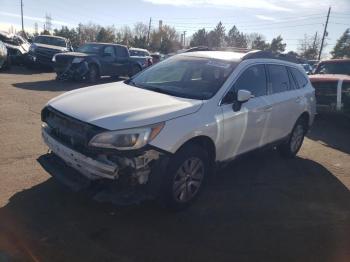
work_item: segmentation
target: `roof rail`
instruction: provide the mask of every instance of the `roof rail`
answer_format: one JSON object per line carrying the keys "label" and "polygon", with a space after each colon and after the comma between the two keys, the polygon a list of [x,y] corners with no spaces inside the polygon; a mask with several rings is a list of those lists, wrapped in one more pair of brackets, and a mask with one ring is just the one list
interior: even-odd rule
{"label": "roof rail", "polygon": [[247,48],[242,48],[238,47],[228,46],[229,47],[225,47],[217,48],[217,51],[227,51],[234,52],[243,53],[247,53],[255,50]]}
{"label": "roof rail", "polygon": [[270,51],[262,51],[258,50],[256,51],[252,51],[247,53],[242,59],[243,60],[252,59],[263,58],[270,59],[274,59],[281,60],[294,63],[298,63],[298,59],[296,57],[286,54],[277,53]]}

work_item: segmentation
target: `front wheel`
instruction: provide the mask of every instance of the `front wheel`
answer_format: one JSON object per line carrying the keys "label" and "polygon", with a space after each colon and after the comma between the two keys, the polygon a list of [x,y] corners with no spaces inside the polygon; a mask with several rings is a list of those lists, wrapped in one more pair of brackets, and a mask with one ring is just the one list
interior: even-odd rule
{"label": "front wheel", "polygon": [[97,66],[93,65],[89,65],[89,69],[87,78],[90,83],[96,83],[99,79],[100,77],[99,72]]}
{"label": "front wheel", "polygon": [[295,157],[302,145],[306,131],[306,126],[305,122],[300,119],[296,122],[296,123],[288,140],[278,148],[281,154],[282,155],[286,157]]}
{"label": "front wheel", "polygon": [[200,147],[196,145],[191,144],[179,150],[174,156],[169,165],[163,182],[161,200],[166,207],[175,210],[180,210],[186,207],[196,199],[203,186],[203,182],[209,171],[209,160],[207,152]]}

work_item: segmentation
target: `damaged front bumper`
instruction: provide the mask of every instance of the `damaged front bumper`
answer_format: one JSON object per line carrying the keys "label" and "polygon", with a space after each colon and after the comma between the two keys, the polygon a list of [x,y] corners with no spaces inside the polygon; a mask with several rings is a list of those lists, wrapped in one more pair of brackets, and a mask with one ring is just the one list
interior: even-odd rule
{"label": "damaged front bumper", "polygon": [[66,146],[60,143],[49,135],[47,131],[43,127],[42,132],[42,136],[44,141],[51,151],[59,157],[68,165],[72,167],[88,178],[94,180],[99,178],[103,178],[114,179],[118,178],[118,173],[119,167],[115,164],[109,163],[105,163],[93,159],[73,150]]}
{"label": "damaged front bumper", "polygon": [[49,127],[43,124],[42,133],[43,139],[51,151],[64,161],[67,165],[73,168],[90,180],[96,180],[104,178],[104,179],[117,180],[122,176],[128,176],[128,181],[132,184],[146,184],[148,181],[152,170],[152,166],[156,161],[160,159],[163,154],[153,149],[147,150],[140,155],[131,157],[119,156],[114,155],[112,161],[109,156],[102,153],[93,158],[76,151],[61,143],[49,134]]}
{"label": "damaged front bumper", "polygon": [[55,65],[55,70],[57,74],[57,79],[60,80],[81,79],[85,77],[89,70],[88,64],[86,61],[79,63],[71,63],[65,66],[59,66]]}

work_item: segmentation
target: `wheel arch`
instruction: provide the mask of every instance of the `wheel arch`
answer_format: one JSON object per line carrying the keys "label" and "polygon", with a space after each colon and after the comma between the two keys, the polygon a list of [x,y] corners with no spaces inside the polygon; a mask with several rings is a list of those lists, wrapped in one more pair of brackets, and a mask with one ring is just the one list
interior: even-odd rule
{"label": "wheel arch", "polygon": [[302,120],[304,122],[305,126],[306,130],[307,128],[306,132],[309,129],[310,125],[310,116],[309,112],[306,111],[304,112],[299,116],[298,120]]}
{"label": "wheel arch", "polygon": [[203,135],[199,136],[197,136],[192,138],[188,140],[179,147],[176,152],[177,152],[186,146],[191,146],[189,145],[193,144],[197,145],[207,150],[209,158],[212,164],[214,164],[216,159],[216,147],[214,142],[210,137]]}

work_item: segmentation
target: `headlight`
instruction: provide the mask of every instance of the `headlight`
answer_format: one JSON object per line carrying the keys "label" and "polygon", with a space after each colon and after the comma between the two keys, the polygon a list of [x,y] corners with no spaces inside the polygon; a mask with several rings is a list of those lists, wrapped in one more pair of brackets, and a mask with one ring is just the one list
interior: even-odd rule
{"label": "headlight", "polygon": [[52,58],[52,62],[56,62],[56,56],[55,54]]}
{"label": "headlight", "polygon": [[73,63],[81,63],[84,59],[85,58],[81,58],[77,57],[73,59],[72,62]]}
{"label": "headlight", "polygon": [[154,139],[160,132],[164,126],[164,123],[161,123],[147,127],[143,127],[139,128],[104,132],[96,135],[90,140],[89,145],[94,147],[111,148],[121,150],[129,150],[138,149],[144,146]]}

